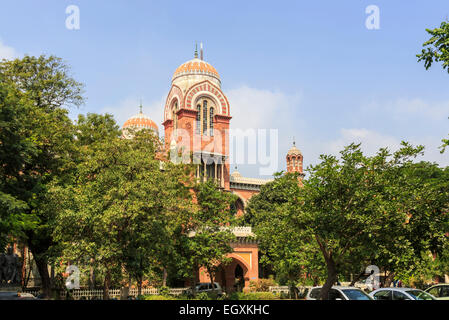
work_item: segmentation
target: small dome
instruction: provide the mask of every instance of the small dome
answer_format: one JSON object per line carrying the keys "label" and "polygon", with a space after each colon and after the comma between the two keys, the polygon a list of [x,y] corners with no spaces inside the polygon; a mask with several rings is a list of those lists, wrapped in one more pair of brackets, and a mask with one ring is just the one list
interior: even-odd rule
{"label": "small dome", "polygon": [[139,114],[136,115],[126,120],[122,128],[124,131],[128,131],[125,129],[132,128],[137,130],[142,129],[150,129],[154,131],[158,136],[159,134],[158,128],[156,124],[156,123],[147,116],[142,113],[140,110]]}
{"label": "small dome", "polygon": [[288,152],[287,155],[302,155],[301,151],[295,146],[295,142],[294,141],[293,145]]}
{"label": "small dome", "polygon": [[241,177],[241,174],[236,170],[230,175],[233,177]]}
{"label": "small dome", "polygon": [[219,81],[220,77],[217,71],[213,66],[206,62],[198,58],[195,58],[191,60],[184,63],[175,70],[172,80],[176,79],[178,77],[185,75],[206,75],[216,77]]}

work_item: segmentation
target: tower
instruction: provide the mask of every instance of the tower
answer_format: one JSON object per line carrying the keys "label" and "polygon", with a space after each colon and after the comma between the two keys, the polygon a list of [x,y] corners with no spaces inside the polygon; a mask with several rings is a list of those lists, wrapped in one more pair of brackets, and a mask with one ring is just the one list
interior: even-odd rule
{"label": "tower", "polygon": [[296,141],[293,141],[293,145],[288,152],[286,157],[287,165],[287,172],[290,173],[297,172],[300,174],[300,178],[304,178],[303,167],[303,156],[300,150],[296,147],[295,142]]}
{"label": "tower", "polygon": [[[229,103],[225,95],[221,90],[221,82],[219,74],[212,65],[199,58],[196,49],[194,58],[180,65],[173,74],[171,88],[167,96],[164,111],[165,144],[167,149],[176,145],[176,149],[191,158],[196,167],[195,174],[198,180],[215,179],[220,187],[227,190],[230,188],[229,167],[228,159],[229,155],[229,140],[230,108]],[[201,49],[201,58],[203,54]]]}

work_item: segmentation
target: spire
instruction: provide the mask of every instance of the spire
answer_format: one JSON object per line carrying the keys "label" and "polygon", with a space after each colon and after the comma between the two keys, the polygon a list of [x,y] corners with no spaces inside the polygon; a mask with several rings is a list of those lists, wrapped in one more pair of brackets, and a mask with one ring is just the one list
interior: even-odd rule
{"label": "spire", "polygon": [[143,113],[142,110],[142,99],[140,99],[140,104],[139,109],[140,107],[140,113],[142,114]]}
{"label": "spire", "polygon": [[195,42],[195,47],[194,58],[198,58],[198,57],[197,42],[196,44]]}
{"label": "spire", "polygon": [[201,41],[200,46],[200,59],[203,60],[203,44]]}
{"label": "spire", "polygon": [[293,137],[293,146],[295,146],[295,137]]}

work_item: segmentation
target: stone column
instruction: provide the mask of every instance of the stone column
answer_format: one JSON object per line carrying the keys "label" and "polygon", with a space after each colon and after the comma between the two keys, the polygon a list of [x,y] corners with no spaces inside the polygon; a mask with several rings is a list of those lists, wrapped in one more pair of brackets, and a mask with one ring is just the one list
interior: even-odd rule
{"label": "stone column", "polygon": [[218,178],[217,175],[217,164],[215,160],[214,163],[214,171],[215,169],[214,174],[214,178],[217,183]]}
{"label": "stone column", "polygon": [[225,184],[224,177],[224,163],[221,163],[221,187],[224,188],[224,182]]}

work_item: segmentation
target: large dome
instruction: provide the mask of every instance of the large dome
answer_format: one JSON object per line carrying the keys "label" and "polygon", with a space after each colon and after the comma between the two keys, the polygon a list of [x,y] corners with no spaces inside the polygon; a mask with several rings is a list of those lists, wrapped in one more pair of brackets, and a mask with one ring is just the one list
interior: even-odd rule
{"label": "large dome", "polygon": [[178,77],[185,75],[205,75],[214,77],[220,79],[219,75],[216,69],[210,64],[198,58],[193,59],[188,61],[180,65],[175,71],[172,79],[174,80]]}
{"label": "large dome", "polygon": [[172,84],[178,86],[185,92],[193,85],[207,80],[221,89],[221,82],[220,77],[216,69],[209,63],[201,59],[199,59],[196,51],[194,59],[188,61],[180,65],[175,71],[172,78]]}
{"label": "large dome", "polygon": [[146,129],[150,129],[154,131],[157,135],[159,134],[157,124],[147,116],[140,111],[139,114],[136,115],[126,120],[122,128],[124,133],[125,137],[129,137],[130,136],[128,132],[131,128],[135,130]]}

